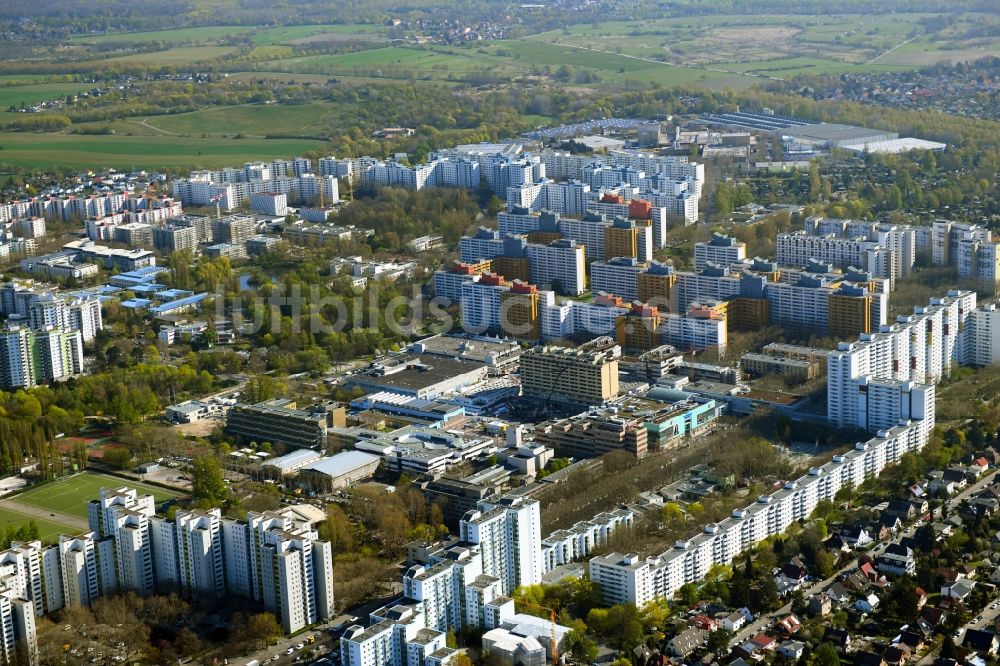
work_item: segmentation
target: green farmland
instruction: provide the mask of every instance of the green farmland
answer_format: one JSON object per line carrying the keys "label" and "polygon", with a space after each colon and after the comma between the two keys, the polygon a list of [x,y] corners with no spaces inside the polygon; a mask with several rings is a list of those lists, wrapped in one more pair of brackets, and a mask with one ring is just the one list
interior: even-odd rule
{"label": "green farmland", "polygon": [[161,134],[140,136],[125,136],[121,135],[99,136],[52,133],[7,133],[0,133],[0,171],[6,166],[49,168],[67,167],[77,169],[94,169],[109,166],[125,169],[209,168],[237,164],[252,160],[278,158],[318,149],[323,145],[321,141],[294,139],[241,139],[178,137]]}

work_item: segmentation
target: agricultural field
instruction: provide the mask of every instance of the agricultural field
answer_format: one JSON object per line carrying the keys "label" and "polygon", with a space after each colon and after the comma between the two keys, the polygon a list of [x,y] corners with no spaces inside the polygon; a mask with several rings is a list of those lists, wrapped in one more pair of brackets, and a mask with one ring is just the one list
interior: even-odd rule
{"label": "agricultural field", "polygon": [[158,116],[145,119],[142,125],[166,133],[186,135],[232,136],[235,128],[248,138],[264,137],[268,134],[278,136],[327,136],[336,128],[344,127],[350,116],[350,110],[339,104],[327,103],[311,103],[298,105],[250,105],[211,109],[189,113]]}
{"label": "agricultural field", "polygon": [[52,520],[48,520],[33,516],[4,506],[0,506],[0,528],[18,527],[32,521],[37,524],[40,532],[41,539],[47,543],[55,542],[60,534],[78,534],[81,530],[77,527]]}
{"label": "agricultural field", "polygon": [[87,508],[89,501],[98,497],[100,488],[105,487],[111,488],[125,485],[135,488],[141,493],[152,494],[158,503],[181,496],[179,493],[149,485],[92,472],[85,472],[42,485],[15,496],[16,501],[55,512],[83,518],[87,518]]}
{"label": "agricultural field", "polygon": [[157,42],[165,44],[207,44],[235,38],[248,38],[251,43],[258,45],[288,44],[305,43],[312,40],[331,41],[338,38],[349,39],[359,36],[376,37],[384,30],[381,26],[369,25],[317,24],[313,25],[297,25],[266,28],[257,28],[250,26],[205,26],[141,32],[122,32],[74,36],[69,39],[70,43],[79,45],[110,44],[132,44],[139,45]]}
{"label": "agricultural field", "polygon": [[146,44],[156,42],[171,44],[203,43],[212,41],[216,41],[250,33],[253,29],[249,27],[233,26],[202,26],[155,31],[139,32],[122,32],[86,35],[78,35],[70,38],[70,42],[76,44]]}
{"label": "agricultural field", "polygon": [[137,53],[104,59],[97,62],[102,66],[113,66],[117,64],[147,65],[151,66],[170,65],[176,65],[181,66],[189,64],[213,60],[237,53],[240,48],[233,46],[182,46],[159,51],[144,53]]}
{"label": "agricultural field", "polygon": [[802,73],[834,73],[909,68],[948,60],[973,59],[1000,52],[1000,36],[972,37],[975,32],[996,33],[991,29],[983,30],[983,23],[998,25],[998,18],[975,15],[962,16],[947,28],[935,30],[932,15],[923,14],[864,16],[719,16],[639,22],[610,22],[596,25],[582,25],[532,36],[527,40],[580,47],[629,56],[659,60],[677,65],[782,78]]}
{"label": "agricultural field", "polygon": [[7,166],[44,169],[67,167],[77,169],[96,169],[112,165],[121,169],[144,169],[153,170],[221,167],[253,160],[268,160],[320,149],[324,143],[315,140],[283,139],[239,139],[180,137],[162,134],[142,136],[107,135],[103,136],[79,135],[64,133],[8,133],[0,133],[0,173]]}

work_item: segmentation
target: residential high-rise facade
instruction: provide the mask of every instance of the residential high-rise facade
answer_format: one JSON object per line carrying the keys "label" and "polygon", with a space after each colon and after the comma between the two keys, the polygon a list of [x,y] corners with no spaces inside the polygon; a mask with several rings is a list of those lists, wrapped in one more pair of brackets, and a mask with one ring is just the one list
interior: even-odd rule
{"label": "residential high-rise facade", "polygon": [[481,501],[479,510],[468,512],[460,523],[460,536],[462,540],[479,546],[482,557],[482,574],[498,579],[501,593],[509,597],[519,586],[539,584],[544,573],[541,546],[540,505],[537,501],[518,498],[503,498],[495,503]]}
{"label": "residential high-rise facade", "polygon": [[618,394],[618,361],[621,349],[609,338],[602,338],[585,345],[575,348],[538,346],[531,349],[521,355],[520,367],[523,395],[542,401],[550,401],[558,404],[569,403],[587,406],[601,404]]}

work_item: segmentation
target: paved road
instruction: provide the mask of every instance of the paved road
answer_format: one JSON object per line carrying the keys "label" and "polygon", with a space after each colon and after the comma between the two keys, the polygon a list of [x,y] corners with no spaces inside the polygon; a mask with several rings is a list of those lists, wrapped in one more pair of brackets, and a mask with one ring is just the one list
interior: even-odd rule
{"label": "paved road", "polygon": [[[730,645],[735,646],[740,644],[764,630],[776,620],[791,612],[790,601],[775,612],[762,616],[736,633],[734,638]],[[949,512],[957,507],[961,502],[991,483],[999,471],[993,471],[975,483],[970,485],[947,501]],[[803,590],[806,598],[825,589],[843,575],[857,569],[856,559],[827,579],[813,583]],[[882,543],[865,552],[874,559],[881,555],[889,544]],[[985,615],[980,625],[993,622],[990,618],[1000,615],[1000,608],[995,611],[987,611],[990,615]],[[915,533],[916,526],[912,526],[899,535],[912,537]]]}
{"label": "paved road", "polygon": [[40,519],[56,522],[85,531],[89,529],[87,520],[79,517],[38,507],[18,501],[15,499],[5,499],[0,502],[0,506]]}

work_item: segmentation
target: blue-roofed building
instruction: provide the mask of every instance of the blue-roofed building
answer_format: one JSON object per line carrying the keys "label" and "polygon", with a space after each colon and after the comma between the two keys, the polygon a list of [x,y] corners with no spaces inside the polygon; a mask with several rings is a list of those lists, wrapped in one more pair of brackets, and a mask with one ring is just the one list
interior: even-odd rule
{"label": "blue-roofed building", "polygon": [[195,292],[189,290],[177,289],[164,289],[155,293],[156,298],[161,301],[169,301],[181,299],[190,296],[194,295]]}
{"label": "blue-roofed building", "polygon": [[146,309],[152,304],[152,300],[141,298],[134,298],[121,301],[120,306],[131,309]]}
{"label": "blue-roofed building", "polygon": [[121,273],[110,278],[109,284],[116,287],[125,288],[131,288],[137,285],[154,283],[158,275],[165,272],[169,272],[169,268],[158,266],[149,266],[130,271]]}
{"label": "blue-roofed building", "polygon": [[136,294],[140,294],[144,296],[152,296],[165,287],[165,285],[159,284],[138,284],[128,288],[128,290]]}
{"label": "blue-roofed building", "polygon": [[302,467],[299,471],[297,481],[298,485],[317,492],[328,493],[334,490],[347,487],[354,483],[370,477],[376,472],[382,457],[359,451],[346,451],[330,457],[326,457]]}
{"label": "blue-roofed building", "polygon": [[155,315],[160,315],[185,311],[194,307],[210,295],[206,292],[196,294],[183,298],[167,302],[152,308],[150,308],[150,312]]}

